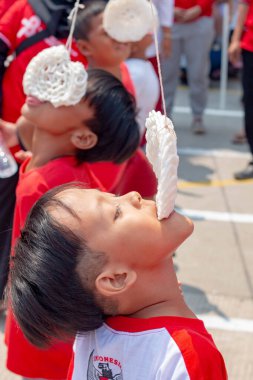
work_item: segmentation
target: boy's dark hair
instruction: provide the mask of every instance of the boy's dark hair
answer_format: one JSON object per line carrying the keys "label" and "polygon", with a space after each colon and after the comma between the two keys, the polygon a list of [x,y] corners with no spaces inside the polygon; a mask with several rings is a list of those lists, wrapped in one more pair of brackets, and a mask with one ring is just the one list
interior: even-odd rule
{"label": "boy's dark hair", "polygon": [[[56,221],[50,214],[50,210],[57,208],[63,209],[75,218],[79,219],[78,215],[55,195],[66,188],[74,187],[68,184],[53,189],[42,196],[37,203],[33,206],[15,249],[15,256],[11,263],[10,278],[8,293],[14,314],[26,338],[33,344],[40,347],[49,346],[53,338],[66,339],[70,337],[74,337],[76,333],[94,330],[102,325],[104,318],[103,311],[96,301],[94,295],[94,281],[107,261],[106,254],[91,251],[83,238],[79,237],[67,227]],[[85,261],[87,273],[78,274],[78,263]]]}
{"label": "boy's dark hair", "polygon": [[98,139],[97,143],[93,148],[85,150],[78,149],[76,155],[79,162],[84,162],[111,161],[117,163],[121,163],[130,157],[137,150],[140,140],[139,129],[136,120],[136,106],[133,96],[129,94],[120,81],[110,73],[100,69],[90,69],[88,72],[88,81],[87,90],[83,100],[87,100],[94,111],[94,117],[86,122],[86,125],[97,135]]}
{"label": "boy's dark hair", "polygon": [[106,4],[106,2],[101,0],[90,0],[85,2],[85,8],[82,10],[78,12],[74,33],[76,40],[89,40],[89,36],[92,26],[92,24],[93,18],[104,12]]}

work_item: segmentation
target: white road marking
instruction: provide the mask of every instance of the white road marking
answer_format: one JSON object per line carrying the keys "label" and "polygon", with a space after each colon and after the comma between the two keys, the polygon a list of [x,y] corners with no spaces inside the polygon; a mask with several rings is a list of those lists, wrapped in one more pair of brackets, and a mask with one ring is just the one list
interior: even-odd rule
{"label": "white road marking", "polygon": [[195,148],[188,147],[184,147],[182,148],[178,148],[178,153],[181,155],[199,156],[212,157],[226,158],[229,157],[243,157],[247,158],[247,156],[250,160],[250,154],[247,152],[243,152],[226,149],[218,150],[207,149]]}
{"label": "white road marking", "polygon": [[193,220],[208,221],[232,222],[239,223],[253,223],[253,214],[244,214],[234,213],[224,212],[204,211],[188,209],[179,209],[175,209],[180,213],[193,219]]}
{"label": "white road marking", "polygon": [[214,316],[203,315],[199,314],[198,317],[199,319],[203,320],[204,324],[207,329],[213,329],[229,331],[238,332],[253,333],[253,320],[248,319],[230,318],[225,319],[225,318]]}
{"label": "white road marking", "polygon": [[[239,110],[231,110],[217,109],[207,108],[205,111],[205,115],[213,116],[217,116],[242,118],[243,116],[243,111]],[[188,107],[177,106],[173,109],[175,113],[187,114],[191,114],[192,112],[190,108]]]}

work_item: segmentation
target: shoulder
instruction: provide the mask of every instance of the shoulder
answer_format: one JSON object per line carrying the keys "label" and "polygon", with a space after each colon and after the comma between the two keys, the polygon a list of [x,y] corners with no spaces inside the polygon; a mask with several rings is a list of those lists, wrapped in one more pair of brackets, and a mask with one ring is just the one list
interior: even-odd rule
{"label": "shoulder", "polygon": [[216,346],[211,336],[205,328],[202,322],[197,320],[192,324],[185,323],[180,326],[171,328],[170,326],[166,326],[166,329],[178,348],[180,355],[183,359],[190,379],[195,380],[210,379],[223,380],[227,379],[226,369],[223,358]]}

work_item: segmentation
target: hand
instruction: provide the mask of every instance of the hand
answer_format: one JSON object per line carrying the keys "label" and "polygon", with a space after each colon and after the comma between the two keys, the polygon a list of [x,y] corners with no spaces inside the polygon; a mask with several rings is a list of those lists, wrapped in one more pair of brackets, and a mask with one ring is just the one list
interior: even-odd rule
{"label": "hand", "polygon": [[7,122],[1,119],[0,120],[0,132],[6,144],[9,148],[14,146],[18,145],[18,140],[16,132],[16,125],[15,123]]}
{"label": "hand", "polygon": [[197,5],[198,6],[195,6],[185,10],[184,14],[182,16],[182,22],[184,23],[193,21],[198,17],[200,16],[202,11],[201,7]]}
{"label": "hand", "polygon": [[184,15],[186,10],[182,8],[176,7],[174,9],[174,18],[176,22],[182,22]]}
{"label": "hand", "polygon": [[240,60],[241,54],[241,50],[240,41],[232,41],[228,49],[228,53],[230,62],[234,65],[236,65]]}
{"label": "hand", "polygon": [[32,157],[32,152],[28,151],[20,150],[14,154],[15,157],[19,163],[21,163],[27,159],[28,158]]}
{"label": "hand", "polygon": [[167,36],[163,36],[161,44],[161,53],[162,57],[166,58],[170,56],[171,50],[171,37],[166,35]]}

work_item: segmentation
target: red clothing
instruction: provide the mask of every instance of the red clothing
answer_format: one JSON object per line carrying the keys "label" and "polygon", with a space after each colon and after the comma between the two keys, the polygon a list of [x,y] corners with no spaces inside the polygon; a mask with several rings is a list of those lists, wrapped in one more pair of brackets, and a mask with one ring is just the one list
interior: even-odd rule
{"label": "red clothing", "polygon": [[253,52],[253,2],[252,0],[245,1],[245,3],[248,3],[249,7],[249,8],[245,24],[245,30],[242,37],[241,43],[241,47],[246,50]]}
{"label": "red clothing", "polygon": [[[3,111],[2,118],[7,121],[15,122],[20,115],[20,110],[25,100],[22,84],[23,75],[30,60],[42,50],[53,45],[57,45],[61,42],[52,36],[31,46],[20,53],[7,69],[4,76],[3,85]],[[27,0],[20,0],[14,2],[12,6],[8,9],[0,20],[0,37],[10,49],[10,55],[19,46],[22,41],[46,28],[45,24],[40,19],[34,12]],[[80,54],[74,45],[71,55],[71,58],[76,61],[80,61],[86,64],[85,58]]]}
{"label": "red clothing", "polygon": [[13,4],[15,0],[1,0],[0,7],[0,18],[1,18],[8,8]]}
{"label": "red clothing", "polygon": [[225,365],[222,356],[216,347],[211,336],[206,330],[201,320],[178,317],[159,317],[144,319],[140,319],[124,317],[114,317],[108,319],[102,327],[85,335],[76,337],[74,348],[74,353],[69,369],[68,380],[83,380],[82,374],[87,373],[91,379],[100,378],[111,378],[120,378],[135,380],[141,379],[152,380],[159,377],[160,380],[177,379],[204,380],[227,380],[227,375]]}
{"label": "red clothing", "polygon": [[124,86],[130,94],[134,96],[135,98],[135,90],[134,85],[129,72],[127,65],[123,62],[122,62],[120,66],[121,74],[121,80]]}
{"label": "red clothing", "polygon": [[[16,240],[20,236],[20,231],[33,204],[48,190],[62,184],[74,181],[80,181],[84,183],[87,188],[97,188],[104,190],[100,183],[89,169],[86,164],[77,165],[75,158],[70,156],[53,160],[41,167],[25,172],[29,159],[22,164],[20,170],[20,177],[16,192],[17,196],[14,218],[12,241],[12,247],[14,247]],[[47,350],[40,350],[27,341],[14,319],[13,314],[9,311],[6,326],[6,342],[8,346],[7,357],[7,368],[13,372],[26,377],[52,379],[65,379],[67,374],[68,367],[72,352],[72,344],[68,344],[59,342]]]}
{"label": "red clothing", "polygon": [[212,14],[212,8],[214,1],[215,0],[175,0],[175,7],[186,9],[188,9],[197,5],[199,5],[200,6],[202,10],[201,17],[204,16],[210,17]]}
{"label": "red clothing", "polygon": [[[151,198],[157,193],[157,183],[156,178],[151,166],[143,152],[139,149],[131,158],[122,164],[117,165],[111,162],[101,162],[89,164],[91,169],[106,189],[110,192],[117,194],[122,195],[130,191],[138,191],[144,198]],[[121,79],[124,86],[134,97],[135,95],[135,89],[127,67],[125,63],[122,63],[120,67],[121,71]]]}
{"label": "red clothing", "polygon": [[153,198],[157,191],[157,182],[156,177],[150,164],[143,151],[139,148],[132,157],[122,164],[118,165],[109,162],[105,162],[90,164],[90,167],[96,176],[107,190],[109,192],[119,195],[123,195],[131,191],[136,191],[140,193],[143,198]]}

